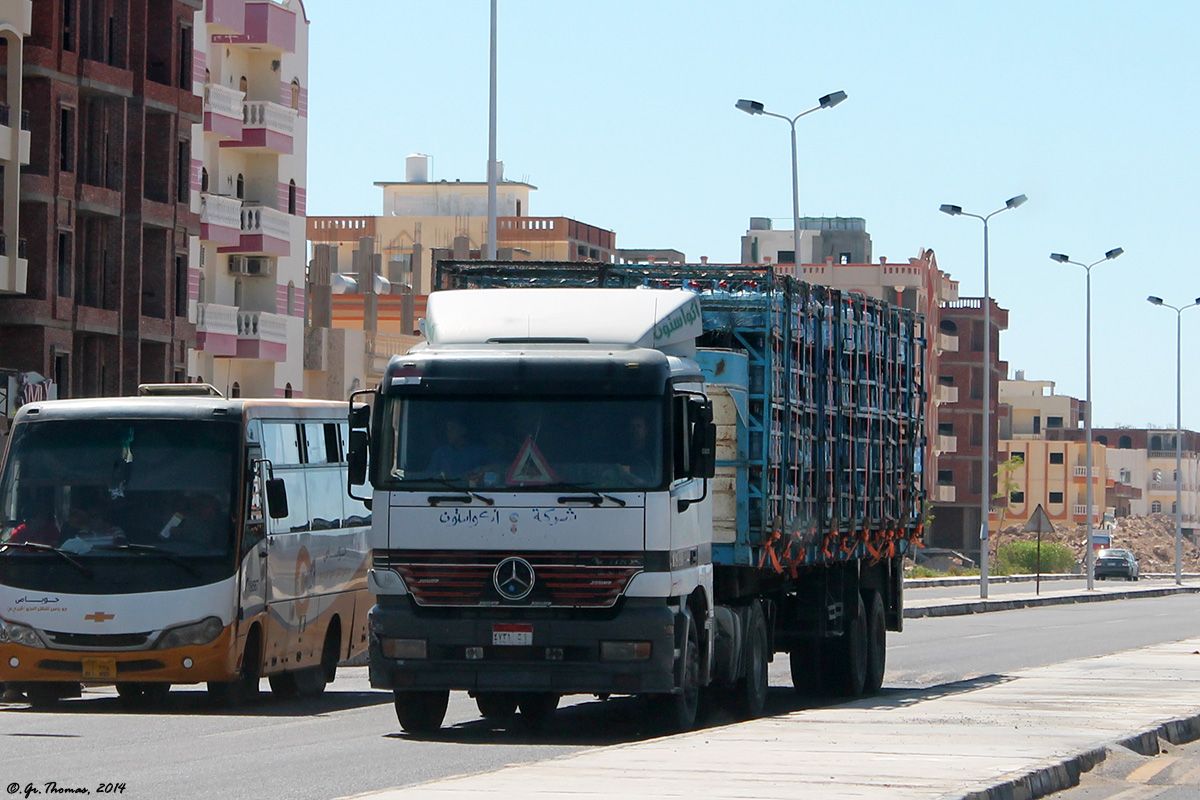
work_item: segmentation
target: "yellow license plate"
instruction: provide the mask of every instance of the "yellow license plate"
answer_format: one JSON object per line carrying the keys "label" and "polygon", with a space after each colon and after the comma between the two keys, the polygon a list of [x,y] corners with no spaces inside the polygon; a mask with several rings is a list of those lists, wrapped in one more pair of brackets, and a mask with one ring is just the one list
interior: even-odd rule
{"label": "yellow license plate", "polygon": [[83,658],[82,663],[82,680],[113,680],[117,677],[116,660],[112,658]]}

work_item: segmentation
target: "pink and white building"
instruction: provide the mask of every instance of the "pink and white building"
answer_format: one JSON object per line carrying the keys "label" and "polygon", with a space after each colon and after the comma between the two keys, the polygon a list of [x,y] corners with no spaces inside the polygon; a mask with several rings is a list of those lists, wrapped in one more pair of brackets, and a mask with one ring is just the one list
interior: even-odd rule
{"label": "pink and white building", "polygon": [[200,234],[190,249],[189,318],[196,324],[196,347],[188,351],[188,374],[192,379],[211,383],[229,396],[300,396],[304,395],[305,235],[308,63],[308,21],[302,0],[207,0],[195,16],[194,92],[203,97],[203,122],[192,127],[192,208],[200,213]]}

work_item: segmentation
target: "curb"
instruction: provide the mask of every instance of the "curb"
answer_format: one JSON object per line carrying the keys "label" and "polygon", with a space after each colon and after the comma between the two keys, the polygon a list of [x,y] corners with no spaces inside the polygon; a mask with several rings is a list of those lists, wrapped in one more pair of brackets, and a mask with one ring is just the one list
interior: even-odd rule
{"label": "curb", "polygon": [[1124,747],[1144,756],[1151,757],[1160,754],[1160,739],[1175,745],[1182,745],[1200,739],[1200,714],[1187,717],[1178,718],[1109,744],[1080,752],[1063,760],[1054,762],[1025,774],[992,786],[968,791],[952,800],[1034,800],[1078,785],[1081,773],[1089,771],[1105,760],[1115,746]]}
{"label": "curb", "polygon": [[1046,606],[1090,602],[1097,602],[1200,593],[1200,586],[1174,586],[1157,589],[1150,589],[1110,592],[1094,594],[1080,594],[998,600],[976,600],[932,606],[905,607],[903,615],[905,619],[931,617],[952,616]]}

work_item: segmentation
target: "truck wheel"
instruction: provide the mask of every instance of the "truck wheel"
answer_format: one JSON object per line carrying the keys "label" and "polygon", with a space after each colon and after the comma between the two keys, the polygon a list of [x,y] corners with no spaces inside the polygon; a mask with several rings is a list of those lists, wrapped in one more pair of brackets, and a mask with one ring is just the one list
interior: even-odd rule
{"label": "truck wheel", "polygon": [[699,649],[698,636],[695,621],[689,618],[687,632],[686,644],[682,653],[681,678],[681,691],[677,694],[664,694],[655,696],[652,700],[655,717],[672,730],[679,732],[690,730],[695,727],[699,708]]}
{"label": "truck wheel", "polygon": [[822,685],[827,693],[842,697],[855,697],[862,694],[866,682],[867,670],[868,630],[866,610],[861,595],[855,592],[855,601],[852,607],[853,616],[846,620],[844,633],[841,637],[823,640],[821,650],[821,661]]}
{"label": "truck wheel", "polygon": [[524,720],[531,727],[537,728],[546,725],[557,710],[560,698],[559,694],[542,692],[520,694],[517,704]]}
{"label": "truck wheel", "polygon": [[815,689],[819,687],[820,661],[820,647],[819,642],[814,640],[795,648],[789,652],[790,672],[793,686],[796,692],[801,695],[812,695]]}
{"label": "truck wheel", "polygon": [[759,603],[754,602],[750,608],[746,630],[746,640],[743,645],[745,673],[735,686],[733,697],[733,711],[739,718],[750,719],[761,716],[765,705],[768,688],[768,639],[766,623]]}
{"label": "truck wheel", "polygon": [[480,692],[475,695],[476,704],[481,715],[484,719],[498,721],[510,719],[516,712],[518,705],[518,696],[512,693],[496,692]]}
{"label": "truck wheel", "polygon": [[867,667],[864,691],[868,694],[875,694],[881,689],[886,666],[886,619],[883,601],[879,593],[873,591],[868,593],[867,634]]}
{"label": "truck wheel", "polygon": [[428,733],[436,731],[441,727],[448,706],[449,690],[408,691],[394,690],[394,704],[398,720],[403,730],[409,733]]}

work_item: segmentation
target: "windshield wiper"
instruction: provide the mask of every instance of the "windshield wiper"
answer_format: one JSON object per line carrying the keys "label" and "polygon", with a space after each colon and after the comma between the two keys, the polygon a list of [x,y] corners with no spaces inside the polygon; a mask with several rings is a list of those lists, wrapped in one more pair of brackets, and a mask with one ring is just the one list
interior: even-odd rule
{"label": "windshield wiper", "polygon": [[129,551],[156,555],[175,564],[196,577],[200,577],[201,573],[191,564],[177,555],[153,545],[137,544],[103,545],[93,545],[93,549],[97,549],[109,551]]}
{"label": "windshield wiper", "polygon": [[94,574],[89,568],[78,562],[61,549],[50,545],[32,542],[14,542],[10,541],[4,543],[0,548],[9,547],[24,547],[41,551],[54,553],[66,561],[82,573],[89,580],[94,579]]}
{"label": "windshield wiper", "polygon": [[561,503],[574,501],[579,502],[590,502],[594,507],[598,507],[605,500],[611,501],[620,507],[626,507],[627,503],[623,500],[610,494],[602,493],[595,489],[578,484],[563,482],[557,482],[543,487],[551,489],[561,489],[585,492],[588,496],[584,497],[560,496],[557,501]]}
{"label": "windshield wiper", "polygon": [[494,505],[494,499],[482,495],[464,487],[459,486],[444,478],[427,478],[429,482],[438,483],[453,491],[462,492],[455,495],[435,495],[428,498],[429,505],[437,506],[442,502],[469,502],[472,497],[490,506]]}

